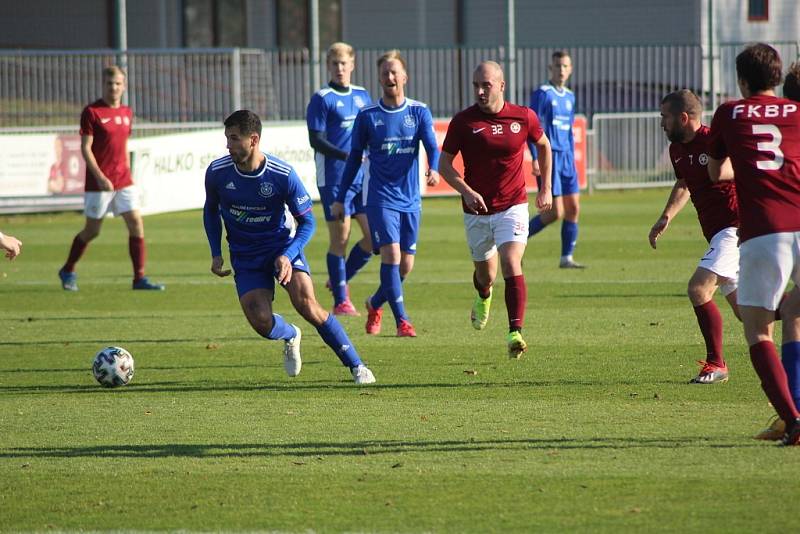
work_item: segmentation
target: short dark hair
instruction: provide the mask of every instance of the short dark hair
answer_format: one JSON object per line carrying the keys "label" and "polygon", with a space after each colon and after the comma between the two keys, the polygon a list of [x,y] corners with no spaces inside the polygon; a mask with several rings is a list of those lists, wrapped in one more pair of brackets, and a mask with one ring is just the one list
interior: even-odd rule
{"label": "short dark hair", "polygon": [[755,92],[769,90],[780,84],[782,77],[782,63],[778,52],[772,47],[764,43],[758,43],[747,46],[736,58],[736,69],[738,78],[746,82],[750,91]]}
{"label": "short dark hair", "polygon": [[241,134],[248,135],[256,132],[261,137],[262,127],[261,120],[254,112],[247,110],[237,110],[224,120],[224,125],[227,129],[234,126],[238,127]]}
{"label": "short dark hair", "polygon": [[700,118],[702,115],[703,107],[699,98],[691,91],[687,89],[682,89],[670,93],[663,97],[661,101],[661,106],[667,106],[672,114],[677,114],[685,112],[690,118]]}
{"label": "short dark hair", "polygon": [[800,62],[792,63],[786,76],[784,81],[783,90],[784,97],[796,101],[800,101]]}
{"label": "short dark hair", "polygon": [[554,52],[553,53],[550,60],[554,61],[562,59],[566,57],[571,59],[571,57],[567,50],[561,49]]}

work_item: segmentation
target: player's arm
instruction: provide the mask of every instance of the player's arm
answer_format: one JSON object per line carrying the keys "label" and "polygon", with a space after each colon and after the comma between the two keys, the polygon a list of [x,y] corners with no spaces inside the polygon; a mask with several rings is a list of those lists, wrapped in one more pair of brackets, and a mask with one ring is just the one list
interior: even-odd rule
{"label": "player's arm", "polygon": [[677,179],[669,196],[666,205],[659,218],[652,227],[649,233],[649,241],[652,248],[655,249],[657,240],[666,230],[670,223],[686,204],[690,198],[690,194],[688,188],[684,179]]}
{"label": "player's arm", "polygon": [[291,263],[309,243],[315,231],[316,223],[312,210],[312,203],[310,197],[294,169],[288,176],[286,191],[287,204],[297,224],[295,235],[275,261],[276,278],[280,284],[284,285],[290,282],[292,275],[292,268]]}
{"label": "player's arm", "polygon": [[[545,92],[540,89],[536,89],[531,95],[531,99],[529,107],[535,112],[543,123],[547,118],[543,115],[547,110],[542,106],[542,102],[546,101]],[[532,165],[533,175],[537,177],[541,176],[541,172],[538,160],[538,153],[536,145],[532,141],[528,140],[528,145],[532,158]]]}
{"label": "player's arm", "polygon": [[538,140],[534,143],[538,153],[539,167],[541,179],[541,187],[537,193],[536,200],[537,208],[544,211],[549,210],[552,206],[552,152],[549,140],[543,132]]}
{"label": "player's arm", "polygon": [[726,170],[722,169],[726,159],[728,159],[727,165],[731,165],[728,156],[728,151],[722,133],[727,127],[726,113],[727,109],[725,103],[715,111],[711,124],[711,134],[708,143],[708,152],[709,160],[707,166],[707,172],[712,183],[719,183],[720,181],[733,179],[733,173],[732,166]]}
{"label": "player's arm", "polygon": [[344,219],[344,204],[346,196],[353,183],[362,164],[364,151],[367,141],[367,136],[366,123],[363,112],[359,112],[354,123],[354,130],[351,143],[351,150],[346,161],[337,198],[331,205],[330,209],[331,215],[335,218],[342,220]]}
{"label": "player's arm", "polygon": [[309,141],[312,148],[317,152],[325,156],[340,160],[347,160],[348,157],[348,153],[340,149],[327,140],[327,134],[323,131],[308,129]]}
{"label": "player's arm", "polygon": [[485,213],[487,210],[483,197],[469,186],[454,167],[453,162],[455,155],[443,150],[439,162],[439,171],[443,179],[455,190],[460,194],[463,200],[464,204],[472,213],[477,214]]}
{"label": "player's arm", "polygon": [[223,269],[224,263],[221,250],[222,226],[219,209],[219,196],[212,179],[209,167],[206,173],[205,182],[206,197],[203,210],[203,222],[212,257],[212,261],[210,270],[216,275],[222,277],[230,275],[231,269]]}
{"label": "player's arm", "polygon": [[113,184],[105,175],[100,168],[92,151],[93,141],[93,135],[81,135],[81,152],[85,161],[86,166],[90,173],[95,179],[98,186],[101,191],[113,191]]}
{"label": "player's arm", "polygon": [[421,139],[427,155],[429,168],[426,172],[426,182],[428,186],[436,186],[440,180],[439,173],[440,159],[441,155],[436,138],[432,117],[430,111],[426,106],[422,116],[421,135]]}

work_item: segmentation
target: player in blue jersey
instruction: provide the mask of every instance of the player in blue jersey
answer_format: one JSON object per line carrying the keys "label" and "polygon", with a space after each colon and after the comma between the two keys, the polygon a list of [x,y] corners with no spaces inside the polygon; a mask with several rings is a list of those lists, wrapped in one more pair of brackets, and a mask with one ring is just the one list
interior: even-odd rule
{"label": "player in blue jersey", "polygon": [[[330,243],[327,255],[328,280],[334,299],[333,314],[359,316],[349,297],[347,283],[371,258],[372,248],[367,219],[361,199],[360,191],[362,172],[357,174],[353,187],[345,198],[345,216],[341,219],[333,217],[330,212],[330,206],[335,200],[338,193],[345,164],[350,148],[353,125],[358,111],[372,102],[365,88],[350,83],[354,65],[354,47],[338,41],[329,47],[326,61],[330,77],[329,85],[313,95],[308,105],[306,117],[310,143],[315,152],[317,183],[328,229]],[[353,246],[346,260],[345,255],[351,230],[351,218],[355,218],[364,237]]]}
{"label": "player in blue jersey", "polygon": [[[532,92],[530,106],[537,114],[551,144],[553,158],[552,167],[552,181],[553,207],[540,213],[529,221],[529,237],[534,236],[552,222],[563,218],[561,233],[562,248],[560,263],[560,268],[581,268],[585,266],[573,261],[573,254],[578,237],[579,193],[578,177],[574,159],[574,144],[573,131],[575,100],[574,94],[565,86],[572,72],[572,61],[567,51],[560,50],[553,53],[550,68],[550,81]],[[540,176],[536,148],[528,143],[533,157],[533,170],[536,177]]]}
{"label": "player in blue jersey", "polygon": [[293,168],[284,162],[260,151],[261,123],[256,113],[239,109],[224,121],[227,146],[230,155],[213,161],[207,170],[205,179],[206,197],[203,218],[212,256],[211,272],[220,277],[231,275],[231,269],[225,269],[221,249],[222,226],[224,222],[237,291],[244,314],[255,332],[268,339],[284,339],[284,366],[288,376],[297,376],[301,370],[300,329],[272,311],[275,279],[285,288],[294,307],[301,316],[315,327],[323,340],[350,370],[357,385],[375,382],[373,374],[361,361],[352,343],[336,318],[321,307],[316,300],[308,266],[303,250],[313,235],[315,225],[310,197]]}
{"label": "player in blue jersey", "polygon": [[434,133],[431,113],[425,104],[405,97],[404,87],[408,79],[405,60],[396,49],[382,55],[377,62],[383,96],[377,104],[364,108],[356,117],[351,147],[337,199],[330,210],[333,216],[344,217],[346,198],[353,185],[365,151],[370,152],[364,171],[363,194],[374,250],[379,251],[381,258],[380,285],[376,293],[366,300],[368,315],[366,327],[367,334],[380,333],[382,304],[388,301],[395,317],[398,337],[416,337],[416,332],[404,308],[402,282],[412,270],[416,251],[421,207],[418,160],[420,140],[428,155],[427,185],[433,186],[439,183],[438,167],[439,151]]}

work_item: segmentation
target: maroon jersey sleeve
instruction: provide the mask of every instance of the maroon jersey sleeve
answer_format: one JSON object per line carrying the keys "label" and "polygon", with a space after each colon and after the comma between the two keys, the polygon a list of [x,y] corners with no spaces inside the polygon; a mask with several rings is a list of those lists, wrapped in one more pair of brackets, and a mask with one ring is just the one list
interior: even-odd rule
{"label": "maroon jersey sleeve", "polygon": [[80,128],[79,133],[83,136],[94,136],[94,122],[95,118],[89,106],[88,106],[83,109],[80,119]]}
{"label": "maroon jersey sleeve", "polygon": [[527,107],[528,129],[528,139],[534,143],[539,141],[542,136],[544,132],[538,117],[535,112],[531,109]]}
{"label": "maroon jersey sleeve", "polygon": [[462,130],[461,126],[462,120],[461,113],[459,113],[450,121],[445,138],[443,143],[442,150],[452,155],[456,155],[462,148],[462,138],[461,134]]}
{"label": "maroon jersey sleeve", "polygon": [[727,104],[722,104],[717,109],[713,116],[711,124],[711,132],[708,145],[709,156],[717,160],[721,160],[728,156],[728,152],[723,139],[722,133],[725,127],[726,117],[728,107]]}

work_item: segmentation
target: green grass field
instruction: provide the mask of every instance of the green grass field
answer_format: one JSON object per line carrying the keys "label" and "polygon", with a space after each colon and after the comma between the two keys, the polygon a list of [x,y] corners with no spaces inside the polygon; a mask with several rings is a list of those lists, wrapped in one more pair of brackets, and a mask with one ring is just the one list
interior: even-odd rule
{"label": "green grass field", "polygon": [[[262,340],[246,325],[231,281],[214,278],[199,211],[146,217],[150,276],[169,285],[165,293],[131,292],[127,240],[121,221],[110,220],[79,265],[79,293],[62,292],[55,275],[83,218],[77,214],[0,217],[0,229],[24,240],[24,252],[15,262],[0,261],[0,531],[145,530],[331,532],[620,532],[787,532],[795,521],[789,504],[800,498],[800,452],[751,439],[772,414],[750,364],[741,328],[720,296],[731,382],[715,386],[687,385],[705,351],[684,287],[705,247],[692,207],[685,209],[653,252],[646,235],[663,207],[667,190],[601,193],[584,199],[577,259],[590,265],[585,271],[558,270],[559,228],[550,228],[530,242],[524,264],[529,296],[525,333],[530,349],[520,361],[507,360],[504,339],[507,312],[498,297],[486,331],[470,328],[471,271],[457,199],[426,200],[416,268],[405,284],[406,305],[420,337],[396,339],[388,310],[381,337],[365,336],[362,317],[342,320],[379,383],[359,389],[309,325],[304,326],[302,375],[289,380],[282,369],[282,343]],[[113,343],[128,348],[137,360],[132,384],[114,391],[101,388],[93,380],[89,366],[96,350]],[[320,302],[329,307],[331,299],[323,287],[326,232],[321,226],[308,250]],[[378,285],[376,258],[351,284],[357,305]],[[280,291],[274,307],[291,321],[301,321]]]}

